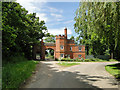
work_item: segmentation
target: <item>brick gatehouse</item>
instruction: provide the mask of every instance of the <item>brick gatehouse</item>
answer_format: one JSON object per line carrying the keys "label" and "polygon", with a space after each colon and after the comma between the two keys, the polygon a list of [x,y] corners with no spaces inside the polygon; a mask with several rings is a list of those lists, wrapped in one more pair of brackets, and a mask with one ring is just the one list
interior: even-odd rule
{"label": "brick gatehouse", "polygon": [[56,35],[56,42],[54,43],[44,43],[42,39],[41,44],[41,46],[39,46],[37,45],[34,50],[34,54],[36,54],[36,52],[40,52],[41,53],[40,56],[42,60],[45,60],[45,50],[50,48],[51,49],[55,50],[54,51],[54,59],[65,58],[69,57],[72,59],[80,58],[78,59],[84,58],[85,60],[85,45],[76,45],[74,42],[74,40],[67,39],[67,28],[64,29],[65,35]]}

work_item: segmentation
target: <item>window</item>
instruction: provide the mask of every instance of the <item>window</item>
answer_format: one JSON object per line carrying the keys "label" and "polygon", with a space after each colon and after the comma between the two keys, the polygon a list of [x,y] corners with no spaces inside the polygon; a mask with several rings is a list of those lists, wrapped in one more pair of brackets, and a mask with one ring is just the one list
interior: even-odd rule
{"label": "window", "polygon": [[72,51],[72,47],[70,47],[70,51]]}
{"label": "window", "polygon": [[83,48],[79,47],[79,51],[81,51],[81,49]]}
{"label": "window", "polygon": [[63,57],[63,54],[60,54],[60,57]]}
{"label": "window", "polygon": [[82,55],[78,55],[78,56],[80,59]]}
{"label": "window", "polygon": [[61,45],[60,48],[63,49],[63,45]]}

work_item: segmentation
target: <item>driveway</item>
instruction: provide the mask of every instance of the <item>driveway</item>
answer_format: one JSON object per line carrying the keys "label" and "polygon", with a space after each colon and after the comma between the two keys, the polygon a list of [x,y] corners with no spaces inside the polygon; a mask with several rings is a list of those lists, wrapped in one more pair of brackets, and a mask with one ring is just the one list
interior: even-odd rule
{"label": "driveway", "polygon": [[80,65],[77,65],[69,67],[63,67],[56,64],[57,63],[59,63],[56,61],[41,61],[37,67],[37,71],[36,72],[27,82],[23,87],[26,88],[92,88],[96,89],[105,88],[118,88],[118,83],[114,78],[114,77],[107,72],[106,73],[105,66],[105,65],[115,63],[119,63],[117,62],[85,62],[80,62]]}

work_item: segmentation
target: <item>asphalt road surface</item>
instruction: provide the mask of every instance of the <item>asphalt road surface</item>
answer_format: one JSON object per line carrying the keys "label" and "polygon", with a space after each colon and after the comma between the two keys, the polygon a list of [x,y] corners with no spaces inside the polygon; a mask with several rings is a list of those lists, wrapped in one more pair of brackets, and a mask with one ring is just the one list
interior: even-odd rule
{"label": "asphalt road surface", "polygon": [[113,76],[108,73],[105,69],[105,65],[115,63],[119,63],[117,62],[85,62],[80,62],[80,65],[77,65],[69,67],[63,67],[56,64],[57,63],[59,62],[55,61],[42,61],[38,64],[37,68],[36,73],[35,72],[32,76],[23,87],[26,88],[92,88],[96,89],[109,88],[118,88],[118,83]]}

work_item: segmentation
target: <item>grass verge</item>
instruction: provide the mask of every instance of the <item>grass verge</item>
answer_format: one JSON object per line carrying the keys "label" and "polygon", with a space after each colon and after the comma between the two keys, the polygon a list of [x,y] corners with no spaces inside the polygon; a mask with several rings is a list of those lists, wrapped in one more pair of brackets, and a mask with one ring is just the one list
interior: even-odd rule
{"label": "grass verge", "polygon": [[38,62],[36,61],[32,61],[34,60],[29,61],[24,59],[24,61],[12,62],[10,62],[4,65],[2,69],[2,86],[3,90],[5,88],[19,88],[19,87],[26,79],[32,75],[32,71],[34,71],[36,66],[37,63],[38,65]]}
{"label": "grass verge", "polygon": [[105,60],[96,58],[86,59],[73,59],[67,58],[63,58],[59,61],[63,61],[76,62],[110,62],[119,61],[114,59]]}
{"label": "grass verge", "polygon": [[116,64],[106,65],[105,67],[106,71],[107,71],[112,75],[118,80],[120,80],[120,63],[118,63]]}
{"label": "grass verge", "polygon": [[74,63],[62,62],[58,62],[60,63],[56,63],[61,66],[67,67],[75,65],[79,65],[81,63]]}

